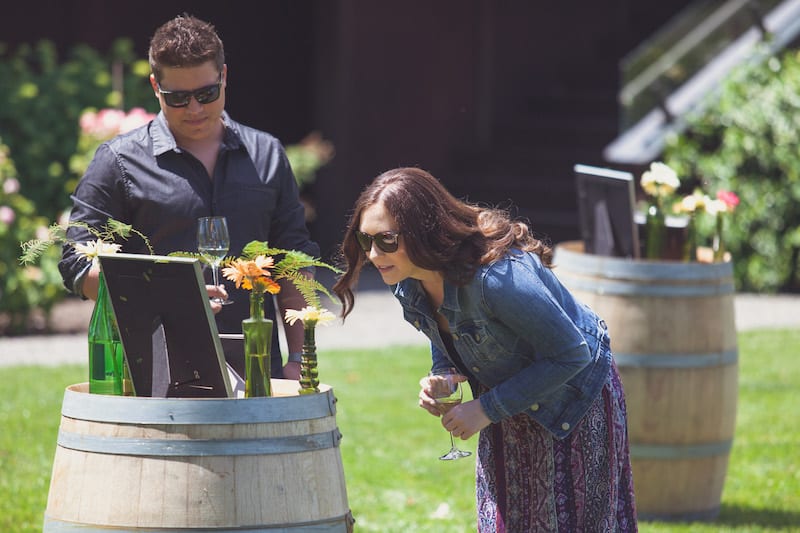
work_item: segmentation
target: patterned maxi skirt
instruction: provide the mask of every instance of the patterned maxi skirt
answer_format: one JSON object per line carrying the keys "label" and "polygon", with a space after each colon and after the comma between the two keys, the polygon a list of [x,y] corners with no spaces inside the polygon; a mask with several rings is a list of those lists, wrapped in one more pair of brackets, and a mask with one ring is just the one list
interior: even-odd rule
{"label": "patterned maxi skirt", "polygon": [[485,533],[542,533],[549,532],[572,533],[630,532],[638,531],[627,437],[626,412],[623,390],[616,367],[612,364],[609,380],[581,422],[565,439],[559,440],[523,413],[487,427],[480,433],[476,469],[477,491],[478,531]]}

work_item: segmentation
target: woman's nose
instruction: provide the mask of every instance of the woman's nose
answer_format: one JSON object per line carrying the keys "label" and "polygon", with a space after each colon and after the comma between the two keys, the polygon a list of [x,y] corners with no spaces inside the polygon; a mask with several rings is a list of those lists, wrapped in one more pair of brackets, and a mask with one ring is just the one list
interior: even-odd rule
{"label": "woman's nose", "polygon": [[370,250],[368,253],[368,257],[371,259],[378,256],[384,255],[384,252],[379,249],[376,245],[374,241],[371,244]]}

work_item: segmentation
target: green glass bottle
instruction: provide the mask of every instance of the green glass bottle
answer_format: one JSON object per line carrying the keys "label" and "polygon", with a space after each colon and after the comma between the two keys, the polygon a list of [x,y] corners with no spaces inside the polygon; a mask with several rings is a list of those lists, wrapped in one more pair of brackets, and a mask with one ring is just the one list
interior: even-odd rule
{"label": "green glass bottle", "polygon": [[316,321],[308,320],[304,322],[304,341],[301,362],[301,373],[299,394],[311,394],[319,392],[318,364],[317,357],[315,339],[315,333]]}
{"label": "green glass bottle", "polygon": [[242,327],[244,339],[245,363],[245,397],[249,398],[256,397],[266,397],[271,396],[270,348],[272,337],[273,320],[264,319],[263,294],[252,290],[250,297],[250,317],[242,321]]}
{"label": "green glass bottle", "polygon": [[89,359],[89,391],[94,394],[123,395],[124,352],[102,272],[99,278],[98,295],[91,318],[88,331]]}

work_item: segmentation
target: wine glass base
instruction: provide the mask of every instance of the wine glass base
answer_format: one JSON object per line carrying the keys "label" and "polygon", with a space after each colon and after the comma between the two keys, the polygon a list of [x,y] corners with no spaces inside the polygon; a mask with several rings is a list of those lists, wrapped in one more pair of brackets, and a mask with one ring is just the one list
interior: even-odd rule
{"label": "wine glass base", "polygon": [[456,448],[452,448],[449,452],[438,458],[441,460],[455,460],[466,457],[467,457],[473,454],[471,452],[467,451],[460,450]]}
{"label": "wine glass base", "polygon": [[220,305],[229,305],[234,303],[233,300],[223,300],[220,298],[214,298],[213,297],[212,302],[217,304]]}

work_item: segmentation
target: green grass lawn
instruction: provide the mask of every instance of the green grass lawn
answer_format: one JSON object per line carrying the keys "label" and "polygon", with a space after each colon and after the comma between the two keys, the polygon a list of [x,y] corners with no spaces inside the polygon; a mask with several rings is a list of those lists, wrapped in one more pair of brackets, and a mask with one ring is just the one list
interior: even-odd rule
{"label": "green grass lawn", "polygon": [[[321,380],[333,386],[339,400],[337,421],[344,438],[341,444],[349,501],[359,531],[392,532],[461,532],[474,530],[474,457],[446,463],[436,458],[450,446],[448,438],[438,421],[417,407],[418,379],[428,371],[429,354],[422,348],[327,352],[319,346]],[[740,334],[740,391],[736,432],[719,519],[709,524],[640,523],[640,532],[800,532],[800,331],[761,331]],[[55,368],[33,367],[0,368],[0,532],[41,532],[64,386],[85,380],[82,366],[65,366]],[[474,452],[476,441],[474,436],[464,447]]]}

